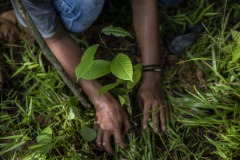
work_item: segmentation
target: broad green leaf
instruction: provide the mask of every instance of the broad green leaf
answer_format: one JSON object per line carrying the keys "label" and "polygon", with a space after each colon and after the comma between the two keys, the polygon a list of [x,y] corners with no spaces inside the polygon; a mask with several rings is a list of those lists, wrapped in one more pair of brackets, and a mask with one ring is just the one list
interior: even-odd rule
{"label": "broad green leaf", "polygon": [[111,71],[113,74],[114,75],[118,78],[124,80],[128,80],[132,81],[133,73],[132,63],[131,62],[128,56],[122,53],[120,53],[112,60],[111,65]]}
{"label": "broad green leaf", "polygon": [[86,126],[82,126],[80,132],[81,135],[83,139],[87,141],[91,141],[95,139],[96,137],[96,131]]}
{"label": "broad green leaf", "polygon": [[55,138],[54,137],[54,141],[55,145],[58,141],[64,141],[66,139],[66,135],[61,135],[63,136],[59,136]]}
{"label": "broad green leaf", "polygon": [[232,54],[233,50],[235,45],[231,44],[227,45],[222,48],[221,47],[221,51],[228,54]]}
{"label": "broad green leaf", "polygon": [[118,95],[119,103],[120,101],[121,106],[123,106],[126,102],[125,98],[120,95]]}
{"label": "broad green leaf", "polygon": [[143,65],[141,64],[137,64],[133,66],[133,69],[136,70],[140,70],[141,72]]}
{"label": "broad green leaf", "polygon": [[87,49],[84,53],[79,64],[78,65],[75,69],[75,73],[77,78],[77,80],[83,76],[88,70],[90,70],[91,67],[93,63],[95,52],[96,54],[97,49],[99,46],[99,44],[96,44],[92,46]]}
{"label": "broad green leaf", "polygon": [[46,127],[37,137],[37,143],[42,144],[46,144],[51,142],[52,140],[52,130],[50,126]]}
{"label": "broad green leaf", "polygon": [[139,82],[141,78],[142,72],[141,70],[135,70],[133,73],[133,81],[127,81],[127,89],[131,89],[135,87],[135,85]]}
{"label": "broad green leaf", "polygon": [[76,106],[72,106],[69,108],[68,119],[69,120],[76,119],[80,119],[80,117],[81,119],[80,114],[77,107]]}
{"label": "broad green leaf", "polygon": [[38,153],[41,153],[39,154],[44,155],[50,152],[54,147],[55,146],[51,143],[49,143],[47,144],[42,147],[38,149]]}
{"label": "broad green leaf", "polygon": [[238,31],[231,30],[232,35],[232,39],[238,44],[240,44],[240,32]]}
{"label": "broad green leaf", "polygon": [[52,150],[54,146],[52,143],[49,143],[45,144],[39,144],[30,146],[29,149],[35,149],[35,152],[32,153],[36,153],[33,155],[38,155],[36,158],[40,156],[41,158],[43,156]]}
{"label": "broad green leaf", "polygon": [[102,33],[105,33],[103,34],[110,36],[108,35],[112,35],[111,34],[117,37],[124,37],[128,36],[132,38],[131,34],[125,30],[119,27],[107,26],[109,27],[106,27],[102,29]]}
{"label": "broad green leaf", "polygon": [[117,81],[117,82],[106,85],[102,87],[99,91],[99,96],[103,95],[105,93],[114,88],[123,82],[120,80]]}
{"label": "broad green leaf", "polygon": [[84,79],[96,79],[105,75],[109,74],[111,71],[110,66],[110,62],[105,60],[94,60],[92,66],[90,70],[85,73],[82,77]]}
{"label": "broad green leaf", "polygon": [[240,45],[237,45],[236,48],[235,47],[232,53],[232,61],[236,62],[236,61],[240,59]]}

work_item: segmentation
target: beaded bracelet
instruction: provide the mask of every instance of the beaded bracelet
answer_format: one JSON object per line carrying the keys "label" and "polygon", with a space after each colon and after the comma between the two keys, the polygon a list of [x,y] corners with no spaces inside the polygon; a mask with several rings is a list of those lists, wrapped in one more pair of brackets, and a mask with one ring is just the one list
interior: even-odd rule
{"label": "beaded bracelet", "polygon": [[143,69],[143,72],[153,71],[154,72],[161,72],[162,70],[161,71],[161,66],[159,65],[144,65],[142,71]]}

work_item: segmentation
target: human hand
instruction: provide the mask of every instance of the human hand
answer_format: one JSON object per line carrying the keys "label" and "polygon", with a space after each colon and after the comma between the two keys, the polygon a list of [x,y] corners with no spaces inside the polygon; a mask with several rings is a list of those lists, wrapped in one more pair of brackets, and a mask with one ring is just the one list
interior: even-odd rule
{"label": "human hand", "polygon": [[141,109],[143,113],[143,121],[142,125],[145,130],[148,126],[148,120],[150,117],[151,114],[154,126],[154,133],[158,133],[160,129],[158,128],[160,127],[162,132],[166,132],[166,106],[164,94],[160,81],[160,74],[157,72],[146,72],[143,74],[143,78],[142,83],[138,91],[138,101]]}
{"label": "human hand", "polygon": [[118,103],[110,94],[106,93],[105,94],[101,96],[97,102],[93,102],[96,108],[96,118],[94,122],[94,128],[97,132],[96,143],[98,147],[103,148],[110,154],[112,154],[113,150],[110,143],[110,138],[112,134],[114,137],[115,144],[116,144],[122,148],[124,148],[127,146],[124,142],[122,137],[122,133],[121,129],[123,124],[124,128],[124,132],[127,133],[130,129],[131,127],[129,119],[125,111],[120,107]]}

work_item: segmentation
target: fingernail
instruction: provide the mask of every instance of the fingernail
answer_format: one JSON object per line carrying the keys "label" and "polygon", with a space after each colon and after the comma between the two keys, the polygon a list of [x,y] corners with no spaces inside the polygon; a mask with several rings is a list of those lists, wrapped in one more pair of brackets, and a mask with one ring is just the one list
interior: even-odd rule
{"label": "fingernail", "polygon": [[149,126],[145,125],[144,124],[143,129],[147,129],[147,127]]}

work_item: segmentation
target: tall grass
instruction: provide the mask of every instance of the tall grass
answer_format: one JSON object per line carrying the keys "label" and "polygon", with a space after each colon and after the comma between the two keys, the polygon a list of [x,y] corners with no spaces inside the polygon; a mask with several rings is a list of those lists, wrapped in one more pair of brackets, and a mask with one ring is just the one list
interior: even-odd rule
{"label": "tall grass", "polygon": [[[29,44],[23,39],[18,47],[13,46],[3,53],[1,58],[6,62],[4,66],[4,77],[8,79],[1,94],[0,121],[0,158],[5,159],[15,159],[19,158],[32,159],[149,159],[232,159],[240,159],[240,60],[233,61],[233,57],[238,44],[232,30],[236,31],[240,29],[238,21],[240,16],[240,5],[236,2],[223,0],[219,1],[189,0],[178,8],[160,9],[161,21],[161,35],[163,39],[170,34],[175,35],[183,32],[191,25],[205,23],[205,30],[198,38],[194,45],[186,49],[185,55],[165,55],[165,70],[163,82],[170,112],[167,134],[152,134],[151,127],[147,130],[139,133],[140,124],[133,123],[133,128],[129,134],[125,136],[129,143],[127,150],[116,147],[114,158],[109,156],[104,152],[98,149],[93,142],[86,142],[80,135],[81,126],[86,125],[91,126],[94,119],[94,109],[84,110],[80,108],[77,100],[70,92],[54,69],[46,61],[38,47]],[[80,120],[68,120],[69,110],[72,106],[78,107],[80,114]],[[40,140],[42,136],[51,142],[43,144]],[[139,115],[132,115],[132,119]]]}

